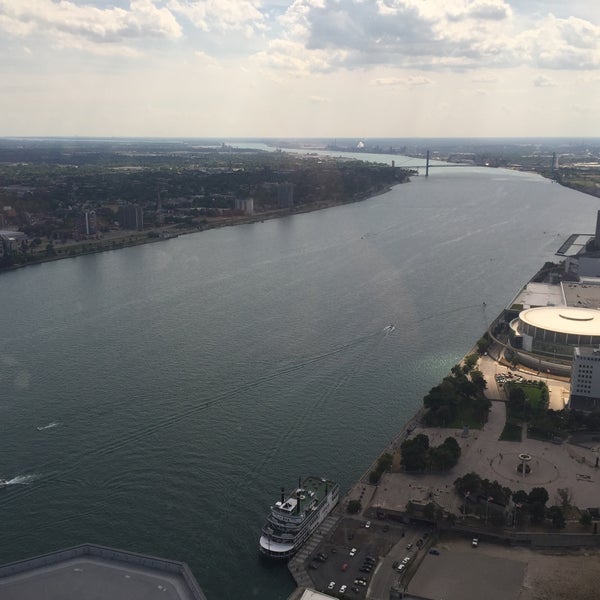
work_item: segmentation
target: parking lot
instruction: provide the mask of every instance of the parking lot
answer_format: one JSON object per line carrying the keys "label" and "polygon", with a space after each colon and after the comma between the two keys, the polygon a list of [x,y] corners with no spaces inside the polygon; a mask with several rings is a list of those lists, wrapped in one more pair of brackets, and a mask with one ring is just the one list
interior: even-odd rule
{"label": "parking lot", "polygon": [[467,539],[458,539],[441,543],[435,547],[439,554],[426,554],[419,569],[409,583],[408,593],[429,598],[444,598],[444,600],[504,600],[517,598],[524,579],[527,563],[521,555],[511,549],[479,543],[476,547]]}
{"label": "parking lot", "polygon": [[420,554],[420,547],[424,546],[429,534],[424,528],[418,528],[391,521],[377,519],[370,521],[346,517],[341,519],[336,528],[327,539],[314,550],[308,565],[308,569],[315,588],[332,596],[352,598],[365,598],[368,590],[369,597],[388,597],[390,587],[400,585]]}

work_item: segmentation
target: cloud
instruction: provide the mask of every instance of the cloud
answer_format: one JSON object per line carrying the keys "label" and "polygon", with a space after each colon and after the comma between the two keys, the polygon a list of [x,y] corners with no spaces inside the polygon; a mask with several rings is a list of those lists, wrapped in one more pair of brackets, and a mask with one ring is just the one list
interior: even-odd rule
{"label": "cloud", "polygon": [[416,86],[430,85],[434,83],[429,78],[422,76],[408,76],[406,77],[384,77],[375,79],[369,82],[370,85],[381,86],[407,86],[411,87]]}
{"label": "cloud", "polygon": [[320,96],[310,96],[309,99],[312,103],[322,104],[326,104],[331,102],[332,101],[328,98]]}
{"label": "cloud", "polygon": [[0,28],[12,36],[25,37],[34,34],[50,37],[59,47],[68,47],[103,53],[114,53],[109,49],[93,48],[98,44],[114,44],[119,53],[127,52],[136,53],[124,45],[136,40],[151,38],[178,38],[182,35],[181,28],[168,8],[158,8],[152,0],[131,0],[128,10],[116,7],[108,8],[97,8],[66,0],[55,2],[48,0],[0,0]]}
{"label": "cloud", "polygon": [[591,22],[573,17],[562,19],[549,15],[537,21],[529,21],[526,15],[515,12],[506,0],[378,0],[374,2],[358,0],[295,0],[278,20],[279,39],[270,41],[270,62],[277,63],[278,41],[303,48],[301,52],[295,52],[295,65],[310,71],[312,62],[320,71],[369,68],[376,65],[425,70],[456,70],[506,68],[520,66],[582,69],[600,67],[599,28]]}
{"label": "cloud", "polygon": [[170,0],[167,5],[169,9],[176,13],[184,16],[198,29],[205,32],[221,32],[236,31],[249,36],[266,29],[266,20],[260,9],[260,3],[254,0]]}
{"label": "cloud", "polygon": [[539,75],[534,79],[533,83],[535,87],[553,87],[558,86],[556,82],[550,78],[544,75]]}

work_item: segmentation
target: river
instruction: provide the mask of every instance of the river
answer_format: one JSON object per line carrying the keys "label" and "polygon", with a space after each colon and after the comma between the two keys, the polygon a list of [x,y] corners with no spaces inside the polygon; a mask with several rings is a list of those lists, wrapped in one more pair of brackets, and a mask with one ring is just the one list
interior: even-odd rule
{"label": "river", "polygon": [[[58,261],[0,274],[1,339],[0,343],[1,431],[0,475],[13,483],[0,491],[2,520],[1,563],[88,541],[188,562],[209,599],[248,598],[283,599],[294,587],[285,567],[268,568],[257,557],[260,527],[281,486],[291,487],[300,475],[313,474],[335,478],[346,491],[421,403],[421,398],[465,353],[520,287],[572,232],[593,232],[598,201],[532,174],[490,169],[439,169],[367,201],[269,221],[189,235],[164,242]],[[387,336],[383,328],[392,323],[396,329]]]}

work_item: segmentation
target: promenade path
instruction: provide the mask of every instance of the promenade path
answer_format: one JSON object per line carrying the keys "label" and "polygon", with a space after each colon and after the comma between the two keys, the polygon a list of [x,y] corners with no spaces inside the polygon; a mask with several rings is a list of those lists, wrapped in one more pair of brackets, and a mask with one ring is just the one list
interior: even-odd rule
{"label": "promenade path", "polygon": [[[411,437],[421,433],[429,437],[430,445],[437,446],[450,436],[454,437],[461,447],[461,457],[457,466],[447,473],[422,474],[386,473],[372,492],[370,506],[381,509],[404,512],[409,501],[423,503],[434,502],[449,512],[460,514],[462,500],[455,494],[453,484],[456,479],[470,472],[475,472],[483,478],[494,480],[514,491],[522,489],[528,492],[534,487],[545,487],[550,495],[549,505],[560,504],[559,489],[568,489],[573,505],[583,508],[599,506],[600,493],[600,469],[595,468],[596,458],[600,457],[600,442],[597,447],[586,448],[566,443],[557,445],[549,442],[528,439],[524,433],[521,442],[503,441],[499,439],[505,424],[506,412],[503,389],[497,385],[494,376],[497,372],[506,372],[506,367],[489,357],[482,357],[477,366],[483,373],[488,385],[486,394],[492,401],[488,421],[481,430],[470,430],[464,438],[462,429],[428,428],[418,425],[409,433]],[[531,472],[524,477],[517,472],[521,452],[531,455],[530,467]],[[556,390],[555,397],[562,407],[562,399],[565,382],[551,379],[547,382],[551,389]],[[523,377],[537,378],[537,374],[523,372]]]}

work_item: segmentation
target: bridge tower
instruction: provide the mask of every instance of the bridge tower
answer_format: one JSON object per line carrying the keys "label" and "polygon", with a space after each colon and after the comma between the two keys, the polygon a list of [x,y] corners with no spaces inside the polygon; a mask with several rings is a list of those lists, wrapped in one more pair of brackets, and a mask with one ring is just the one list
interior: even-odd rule
{"label": "bridge tower", "polygon": [[430,152],[429,149],[428,151],[427,149],[426,158],[426,171],[425,176],[428,177],[429,173]]}

